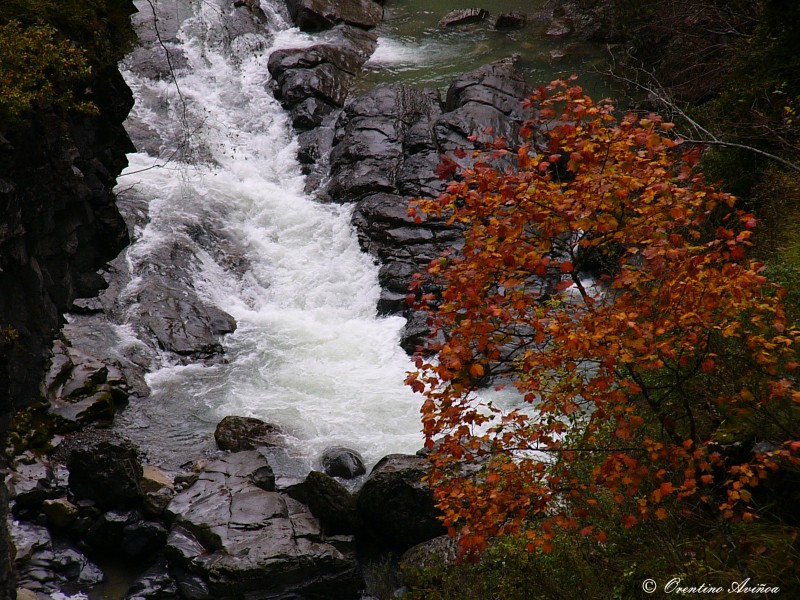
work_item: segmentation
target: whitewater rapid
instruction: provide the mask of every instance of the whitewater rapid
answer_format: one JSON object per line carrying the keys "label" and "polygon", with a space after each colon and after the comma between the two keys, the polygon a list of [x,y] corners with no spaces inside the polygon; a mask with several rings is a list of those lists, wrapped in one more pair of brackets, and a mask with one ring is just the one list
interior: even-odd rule
{"label": "whitewater rapid", "polygon": [[[261,0],[269,21],[263,32],[232,36],[226,25],[232,2],[177,2],[175,46],[185,57],[172,79],[150,79],[128,69],[124,74],[137,99],[130,122],[151,131],[158,152],[129,154],[130,165],[120,179],[119,189],[132,190],[149,201],[149,222],[137,232],[127,258],[132,274],[147,271],[159,245],[178,238],[194,252],[193,284],[204,300],[231,314],[237,322],[236,332],[223,338],[226,363],[181,365],[165,356],[146,379],[152,395],[127,407],[116,428],[147,448],[151,460],[173,468],[199,451],[213,448],[213,427],[226,415],[254,416],[279,426],[286,432],[286,470],[297,474],[315,467],[323,449],[338,444],[358,450],[370,465],[387,453],[416,451],[421,445],[418,398],[403,383],[411,362],[397,344],[404,319],[375,317],[379,289],[376,264],[359,247],[350,224],[351,207],[333,204],[323,205],[306,196],[296,153],[296,140],[283,110],[269,91],[268,56],[274,49],[309,45],[309,38],[288,26],[276,8]],[[188,234],[208,222],[243,249],[246,269],[233,269]],[[128,295],[147,281],[135,277]]]}

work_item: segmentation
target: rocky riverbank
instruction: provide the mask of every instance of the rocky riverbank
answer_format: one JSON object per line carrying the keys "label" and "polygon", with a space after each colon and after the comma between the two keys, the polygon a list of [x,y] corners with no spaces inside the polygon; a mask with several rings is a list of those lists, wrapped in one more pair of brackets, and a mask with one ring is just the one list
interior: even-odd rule
{"label": "rocky riverbank", "polygon": [[[431,490],[421,482],[427,461],[420,456],[390,455],[374,467],[356,495],[340,483],[349,477],[346,465],[358,464],[358,455],[340,448],[328,460],[328,473],[313,471],[303,481],[276,480],[267,458],[258,450],[239,450],[221,454],[216,460],[200,460],[177,478],[142,463],[132,444],[107,430],[90,428],[67,438],[49,458],[26,453],[16,457],[10,482],[13,504],[12,538],[16,544],[19,587],[44,597],[58,590],[84,590],[101,581],[104,575],[91,557],[142,565],[143,573],[131,586],[126,599],[185,598],[204,599],[273,598],[357,598],[365,586],[360,561],[366,553],[405,550],[445,532],[437,520]],[[231,418],[218,434],[230,448],[262,445],[252,422]]]}

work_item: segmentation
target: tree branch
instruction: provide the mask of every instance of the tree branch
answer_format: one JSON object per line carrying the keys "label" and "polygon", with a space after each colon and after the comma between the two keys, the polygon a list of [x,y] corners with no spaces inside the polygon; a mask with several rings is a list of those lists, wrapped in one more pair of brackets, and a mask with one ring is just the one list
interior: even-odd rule
{"label": "tree branch", "polygon": [[784,158],[749,145],[733,142],[718,139],[714,134],[688,115],[684,110],[679,107],[660,83],[654,74],[643,68],[635,69],[637,73],[642,72],[646,74],[651,83],[649,85],[641,83],[638,79],[634,79],[614,72],[613,64],[605,73],[611,77],[647,93],[650,100],[654,101],[666,108],[670,112],[678,115],[689,124],[702,139],[687,137],[681,137],[684,143],[732,148],[743,150],[756,154],[775,161],[791,170],[800,173],[800,166]]}

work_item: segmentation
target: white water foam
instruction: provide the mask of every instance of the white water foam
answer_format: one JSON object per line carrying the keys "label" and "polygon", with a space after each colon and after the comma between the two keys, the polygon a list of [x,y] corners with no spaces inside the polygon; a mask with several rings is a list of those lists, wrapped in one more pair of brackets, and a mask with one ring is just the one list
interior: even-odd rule
{"label": "white water foam", "polygon": [[455,52],[452,47],[448,47],[443,44],[432,42],[419,42],[411,39],[405,38],[379,37],[376,50],[367,62],[365,67],[390,66],[410,66],[417,67],[435,63],[453,56]]}
{"label": "white water foam", "polygon": [[[194,284],[205,300],[232,314],[238,329],[224,340],[227,363],[213,366],[167,364],[147,377],[153,397],[127,409],[120,424],[124,431],[149,446],[177,444],[183,450],[208,441],[214,424],[226,415],[254,416],[276,424],[288,433],[289,452],[310,469],[323,449],[336,443],[357,449],[370,464],[389,452],[413,452],[421,446],[419,399],[402,383],[411,363],[397,344],[403,319],[374,317],[378,295],[377,266],[359,248],[350,224],[350,207],[320,204],[305,196],[293,137],[284,112],[269,92],[269,77],[266,66],[271,47],[307,46],[310,38],[291,29],[261,36],[248,32],[246,40],[221,42],[216,30],[223,25],[230,3],[208,11],[209,2],[191,5],[195,15],[184,22],[180,34],[190,67],[180,72],[176,86],[126,73],[138,101],[133,114],[161,136],[166,153],[175,145],[176,123],[180,118],[191,133],[192,162],[160,162],[145,153],[129,155],[130,165],[119,184],[149,198],[150,221],[127,256],[134,274],[151,267],[152,249],[176,237],[194,248],[197,264]],[[229,270],[191,240],[185,229],[211,222],[244,247],[250,268],[243,274]]]}

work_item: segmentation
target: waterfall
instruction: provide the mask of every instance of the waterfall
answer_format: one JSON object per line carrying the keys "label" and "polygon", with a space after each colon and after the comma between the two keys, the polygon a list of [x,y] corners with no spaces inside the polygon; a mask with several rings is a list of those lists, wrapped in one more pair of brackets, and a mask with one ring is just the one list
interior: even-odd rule
{"label": "waterfall", "polygon": [[[238,329],[224,338],[225,363],[183,365],[163,355],[147,377],[151,397],[132,403],[118,418],[117,428],[147,449],[153,461],[170,468],[213,447],[213,426],[226,415],[254,416],[279,426],[286,432],[285,470],[296,475],[315,467],[320,453],[331,444],[355,448],[370,465],[389,452],[413,452],[421,446],[418,400],[402,382],[411,363],[397,344],[403,318],[377,318],[375,308],[379,292],[376,264],[360,250],[350,224],[350,206],[320,204],[303,193],[304,182],[295,156],[297,143],[283,110],[269,91],[268,57],[275,48],[309,45],[310,39],[286,23],[275,0],[261,0],[268,21],[259,28],[230,26],[236,10],[230,1],[217,0],[161,2],[158,22],[173,32],[161,32],[154,51],[171,50],[169,77],[147,77],[140,68],[123,71],[137,101],[130,118],[131,131],[146,132],[145,151],[129,155],[130,165],[118,182],[120,194],[132,190],[148,202],[149,221],[137,231],[126,258],[133,277],[123,297],[147,285],[147,272],[160,269],[153,256],[160,245],[177,240],[192,253],[192,284],[203,300],[231,314]],[[143,18],[152,11],[147,1],[137,3]],[[237,248],[241,256],[226,255],[227,248]],[[120,343],[135,344],[128,334]],[[133,303],[128,311],[142,310]]]}

